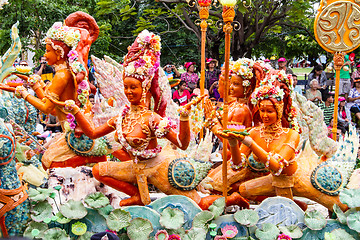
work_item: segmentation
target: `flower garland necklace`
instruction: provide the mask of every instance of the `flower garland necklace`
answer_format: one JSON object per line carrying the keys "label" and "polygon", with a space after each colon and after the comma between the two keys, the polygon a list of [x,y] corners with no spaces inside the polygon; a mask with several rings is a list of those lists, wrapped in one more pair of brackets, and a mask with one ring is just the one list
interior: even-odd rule
{"label": "flower garland necklace", "polygon": [[[145,158],[143,159],[148,159],[156,157],[161,151],[162,149],[160,145],[153,149],[145,149],[148,147],[149,141],[147,144],[144,148],[144,150],[139,150],[133,147],[128,143],[123,134],[122,128],[122,124],[123,120],[127,115],[130,111],[130,107],[126,105],[121,109],[121,113],[118,118],[116,122],[116,131],[118,135],[119,143],[125,148],[127,152],[134,156],[134,162],[137,163],[138,161],[138,157]],[[146,107],[145,110],[147,111]]]}
{"label": "flower garland necklace", "polygon": [[266,143],[268,149],[269,145],[274,140],[278,140],[283,133],[288,133],[289,131],[289,129],[284,130],[284,129],[282,126],[280,118],[278,121],[273,124],[272,124],[269,126],[265,126],[264,123],[261,127],[260,125],[260,138],[264,139],[264,140]]}

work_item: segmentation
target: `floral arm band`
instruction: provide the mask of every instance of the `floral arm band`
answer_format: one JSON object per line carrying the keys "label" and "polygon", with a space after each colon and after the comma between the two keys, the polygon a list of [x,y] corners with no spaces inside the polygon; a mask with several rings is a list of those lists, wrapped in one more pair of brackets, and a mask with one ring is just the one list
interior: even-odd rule
{"label": "floral arm band", "polygon": [[189,117],[190,111],[184,108],[185,107],[180,107],[178,110],[178,111],[180,115],[180,121],[189,121]]}
{"label": "floral arm band", "polygon": [[267,160],[265,164],[266,168],[269,168],[270,162],[270,158],[272,157],[277,161],[280,166],[278,171],[272,173],[276,176],[280,176],[284,168],[290,165],[290,162],[285,159],[280,155],[278,153],[274,153],[270,152],[267,155]]}
{"label": "floral arm band", "polygon": [[14,93],[17,98],[21,98],[26,99],[26,98],[29,94],[24,86],[17,86]]}
{"label": "floral arm band", "polygon": [[236,163],[235,165],[231,159],[230,164],[231,169],[235,171],[240,169],[244,167],[246,164],[247,158],[245,154],[243,153],[241,153],[240,163],[236,165]]}
{"label": "floral arm band", "polygon": [[158,138],[162,138],[169,133],[170,129],[175,128],[176,126],[170,118],[166,117],[162,119],[161,119],[157,126],[155,126],[155,136]]}
{"label": "floral arm band", "polygon": [[39,75],[35,74],[33,75],[31,75],[28,80],[29,85],[31,86],[34,91],[39,88],[43,88],[45,87],[45,83],[44,83]]}

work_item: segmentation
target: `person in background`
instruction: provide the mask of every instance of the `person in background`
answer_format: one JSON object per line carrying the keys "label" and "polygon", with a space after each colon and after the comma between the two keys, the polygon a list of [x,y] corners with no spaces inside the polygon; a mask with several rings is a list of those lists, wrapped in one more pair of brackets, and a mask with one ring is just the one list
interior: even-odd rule
{"label": "person in background", "polygon": [[312,101],[315,105],[319,106],[319,102],[320,103],[322,99],[322,95],[320,91],[318,89],[319,87],[318,80],[314,79],[310,81],[310,89],[307,89],[305,94],[305,98],[306,96],[307,100]]}
{"label": "person in background", "polygon": [[178,99],[180,103],[180,106],[186,105],[188,102],[190,98],[190,93],[186,88],[186,83],[185,81],[181,81],[178,86],[178,90],[175,91],[173,95],[173,99]]}
{"label": "person in background", "polygon": [[198,74],[195,73],[195,67],[196,63],[194,62],[186,62],[184,66],[186,68],[186,72],[182,74],[181,75],[181,80],[186,82],[186,86],[191,94],[193,91],[196,87],[199,80]]}
{"label": "person in background", "polygon": [[351,76],[351,79],[352,85],[353,87],[354,81],[355,79],[359,79],[360,77],[360,62],[358,63],[357,63],[356,67],[356,71],[353,72]]}
{"label": "person in background", "polygon": [[283,70],[287,73],[285,74],[294,74],[292,70],[285,65],[287,65],[287,61],[286,58],[282,57],[280,59],[279,57],[278,64],[278,70]]}
{"label": "person in background", "polygon": [[344,59],[344,63],[340,71],[340,78],[339,91],[339,95],[344,95],[347,100],[349,93],[351,89],[350,72],[350,66],[351,62],[349,59],[349,55],[345,55]]}
{"label": "person in background", "polygon": [[215,82],[211,85],[211,86],[209,90],[210,99],[213,101],[218,101],[220,99],[220,95],[218,91],[218,84],[219,82],[217,81]]}
{"label": "person in background", "polygon": [[50,66],[47,63],[46,57],[42,56],[39,58],[40,64],[41,65],[34,69],[35,74],[40,75],[43,81],[48,80],[52,81],[53,77],[53,76],[55,73],[54,69]]}
{"label": "person in background", "polygon": [[179,99],[173,99],[173,100],[176,104],[180,106],[180,102]]}
{"label": "person in background", "polygon": [[297,79],[297,75],[293,74],[292,75],[293,79],[293,83],[294,91],[300,94],[301,96],[302,94],[302,89],[298,84],[297,86],[298,81]]}
{"label": "person in background", "polygon": [[347,108],[345,107],[346,103],[346,99],[343,97],[339,97],[338,100],[339,103],[338,108],[338,123],[342,125],[344,128],[348,130],[350,122],[351,116],[351,115]]}
{"label": "person in background", "polygon": [[181,76],[176,67],[172,63],[168,63],[164,68],[165,75],[167,76],[168,80],[174,79],[175,78],[179,78]]}
{"label": "person in background", "polygon": [[95,95],[94,94],[90,94],[89,96],[89,100],[92,105],[96,104],[95,103]]}
{"label": "person in background", "polygon": [[348,100],[350,104],[349,103],[350,110],[352,117],[352,121],[357,124],[357,127],[360,127],[360,78],[355,78],[354,81],[354,88],[351,89]]}
{"label": "person in background", "polygon": [[319,106],[322,110],[323,111],[324,121],[326,125],[329,125],[331,118],[333,118],[334,112],[334,100],[332,94],[326,94],[323,100],[325,100],[319,104]]}
{"label": "person in background", "polygon": [[326,84],[327,80],[326,74],[323,70],[323,67],[320,65],[316,65],[311,72],[308,77],[308,83],[307,89],[310,88],[310,82],[314,79],[316,79],[317,80],[319,84],[319,88],[318,89],[321,93],[323,95],[328,92],[328,89]]}
{"label": "person in background", "polygon": [[206,60],[206,66],[207,70],[205,70],[205,88],[209,90],[210,90],[210,88],[213,84],[214,83],[219,80],[219,76],[221,72],[220,69],[216,68],[218,67],[218,61],[215,59],[210,58]]}
{"label": "person in background", "polygon": [[61,124],[60,123],[57,117],[50,114],[49,115],[49,116],[48,120],[46,124],[46,130],[53,132],[51,133],[62,132]]}

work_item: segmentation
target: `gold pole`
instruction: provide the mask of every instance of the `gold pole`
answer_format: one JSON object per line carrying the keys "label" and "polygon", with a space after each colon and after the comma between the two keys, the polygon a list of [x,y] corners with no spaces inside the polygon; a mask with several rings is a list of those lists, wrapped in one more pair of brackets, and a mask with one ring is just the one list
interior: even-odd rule
{"label": "gold pole", "polygon": [[337,132],[338,112],[338,103],[339,93],[340,73],[341,67],[343,66],[344,60],[344,55],[346,55],[342,52],[338,52],[334,53],[334,64],[336,80],[335,81],[335,86],[334,107],[333,126],[332,130],[333,136],[333,140],[336,141],[337,139]]}
{"label": "gold pole", "polygon": [[[224,93],[223,116],[223,129],[226,130],[228,122],[228,103],[229,81],[229,67],[230,51],[231,35],[233,28],[231,24],[235,16],[234,7],[224,6],[222,15],[225,23],[223,30],[225,33],[225,68]],[[227,178],[227,139],[224,138],[223,143],[223,159],[222,168],[223,190],[223,194],[226,202],[227,196],[228,187]]]}
{"label": "gold pole", "polygon": [[[205,55],[206,37],[207,26],[208,26],[206,19],[207,20],[209,16],[209,7],[211,2],[210,1],[208,6],[199,6],[199,14],[201,21],[200,25],[201,29],[201,67],[200,86],[200,95],[204,95],[205,75]],[[204,133],[203,128],[201,128],[200,135],[200,139],[203,139],[203,135]],[[204,100],[202,100],[202,106],[204,109]]]}

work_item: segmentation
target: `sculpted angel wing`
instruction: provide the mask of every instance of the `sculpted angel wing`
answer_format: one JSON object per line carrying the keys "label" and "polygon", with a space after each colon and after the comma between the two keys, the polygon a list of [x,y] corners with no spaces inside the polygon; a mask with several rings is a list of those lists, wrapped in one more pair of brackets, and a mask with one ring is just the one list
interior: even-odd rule
{"label": "sculpted angel wing", "polygon": [[21,43],[20,38],[18,34],[18,30],[17,25],[18,27],[19,21],[12,26],[11,30],[11,34],[12,44],[10,48],[7,51],[1,58],[0,65],[0,83],[2,83],[5,78],[9,75],[15,71],[15,69],[13,65],[21,50]]}
{"label": "sculpted angel wing", "polygon": [[119,111],[118,110],[124,105],[129,103],[124,92],[124,89],[122,75],[122,66],[108,56],[104,56],[104,61],[94,56],[90,56],[94,65],[95,70],[94,74],[99,88],[100,92],[105,99],[101,104],[99,99],[95,99],[95,105],[93,108],[95,114],[93,119],[96,126],[106,123],[107,120],[117,115]]}

